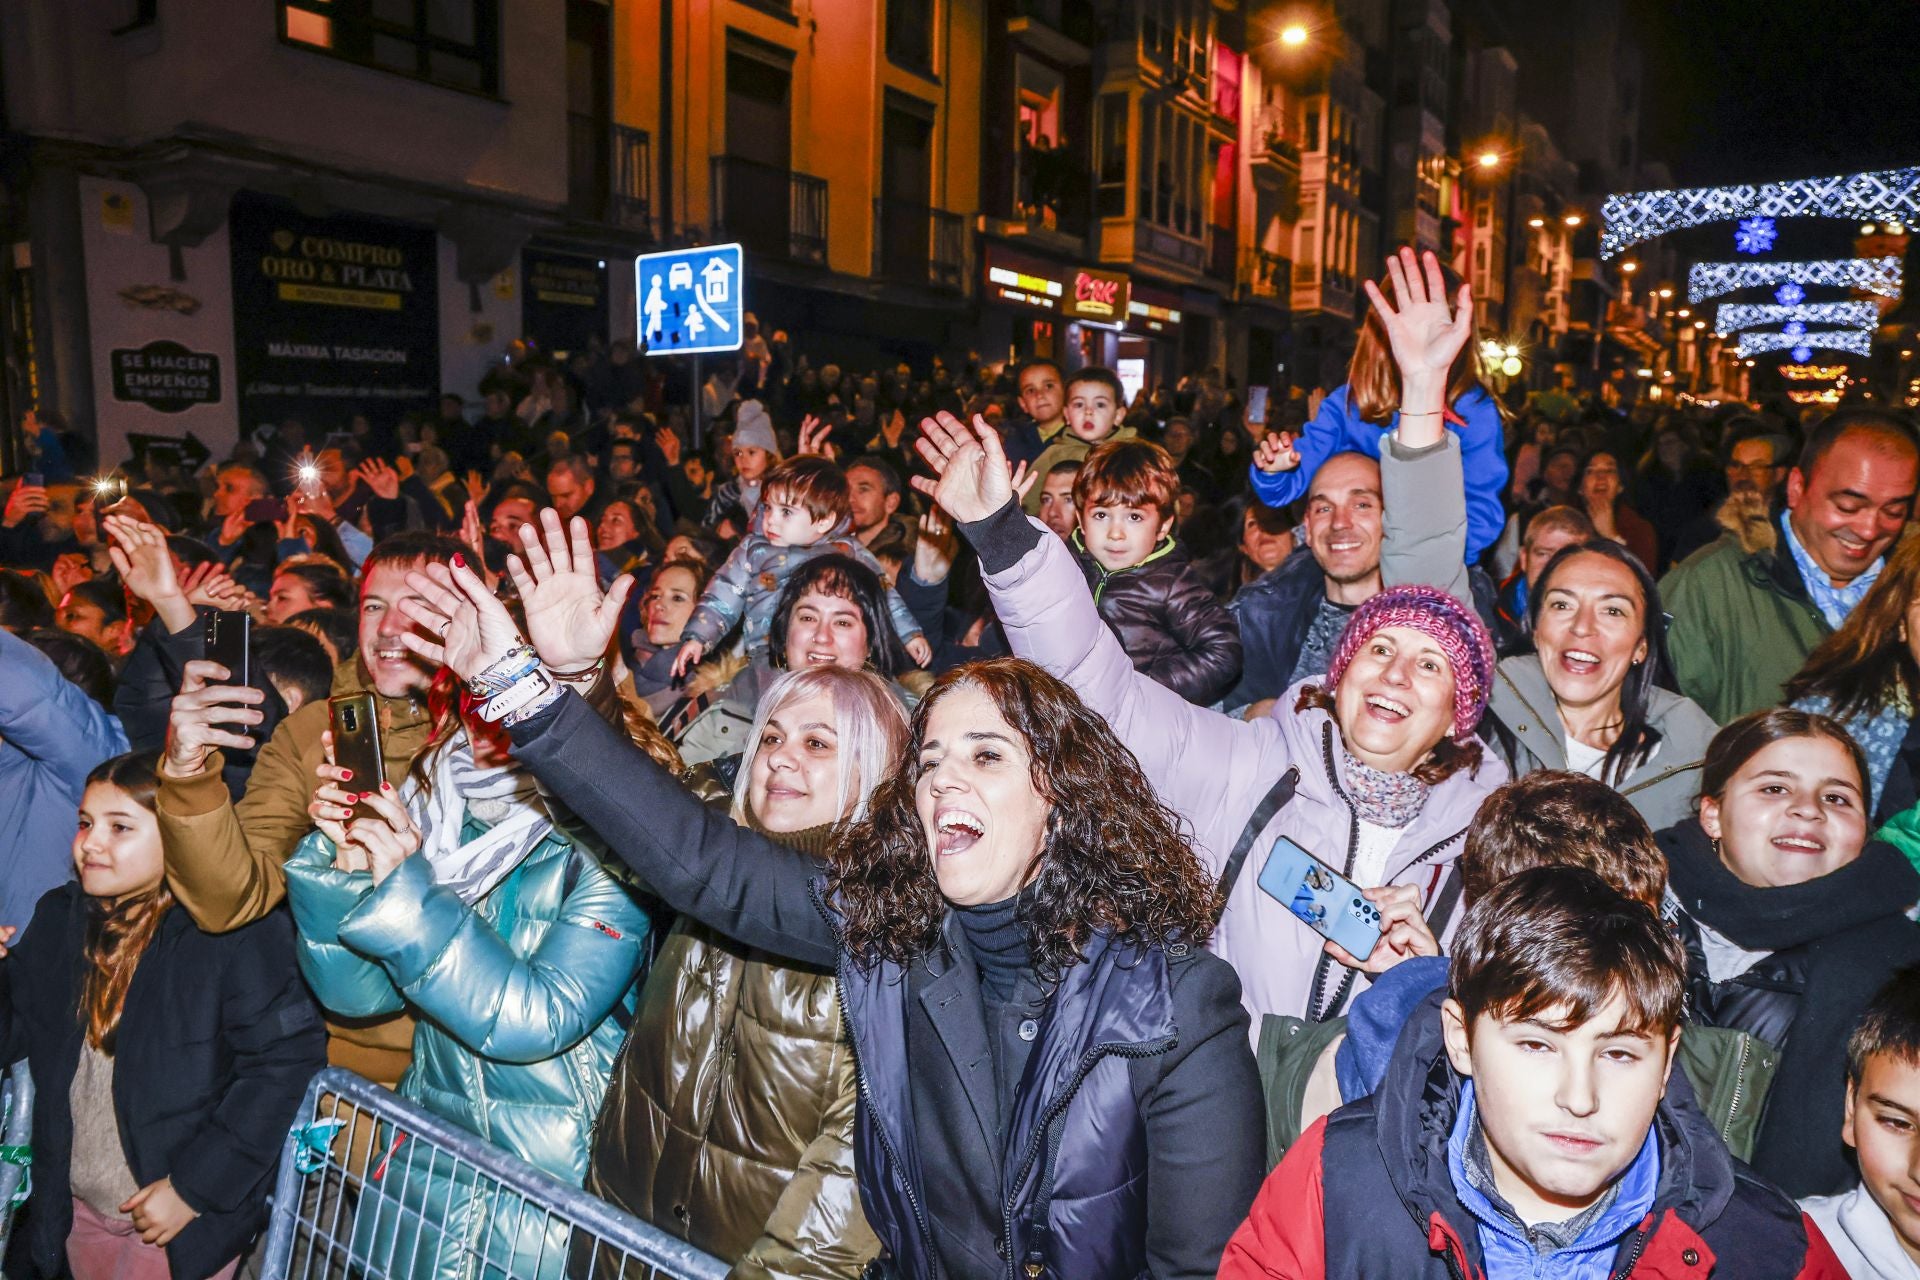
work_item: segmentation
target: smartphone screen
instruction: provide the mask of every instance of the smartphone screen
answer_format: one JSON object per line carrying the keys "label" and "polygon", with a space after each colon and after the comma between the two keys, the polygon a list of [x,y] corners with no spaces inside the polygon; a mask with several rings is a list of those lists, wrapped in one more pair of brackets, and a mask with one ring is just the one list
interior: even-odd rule
{"label": "smartphone screen", "polygon": [[229,675],[226,683],[233,686],[250,685],[249,653],[251,617],[243,611],[217,610],[208,616],[204,628],[205,656],[227,668]]}
{"label": "smartphone screen", "polygon": [[[376,790],[385,779],[377,706],[372,693],[337,695],[329,699],[329,707],[335,764],[351,770],[353,776],[347,788],[356,792]],[[354,809],[355,817],[370,816],[368,805],[357,804]]]}
{"label": "smartphone screen", "polygon": [[1248,390],[1246,420],[1249,425],[1264,425],[1267,420],[1270,389],[1266,386],[1250,386]]}

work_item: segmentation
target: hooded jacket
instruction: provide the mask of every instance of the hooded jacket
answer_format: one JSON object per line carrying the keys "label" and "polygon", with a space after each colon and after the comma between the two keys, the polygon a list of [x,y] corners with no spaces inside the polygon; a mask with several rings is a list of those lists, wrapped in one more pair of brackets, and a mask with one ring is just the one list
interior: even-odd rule
{"label": "hooded jacket", "polygon": [[[1655,831],[1690,818],[1698,791],[1702,758],[1719,726],[1689,698],[1655,687],[1648,702],[1647,721],[1660,735],[1658,749],[1615,785]],[[1479,732],[1506,760],[1514,779],[1542,769],[1567,770],[1565,729],[1539,656],[1532,653],[1505,659],[1499,663],[1488,710]]]}
{"label": "hooded jacket", "polygon": [[[1219,1274],[1223,1280],[1520,1280],[1521,1272],[1484,1255],[1478,1221],[1463,1204],[1448,1167],[1448,1143],[1461,1105],[1462,1083],[1444,1054],[1438,994],[1408,1024],[1380,1091],[1316,1123],[1270,1175],[1245,1222],[1229,1243]],[[1650,1211],[1622,1232],[1600,1267],[1546,1274],[1640,1280],[1845,1280],[1845,1274],[1819,1232],[1785,1195],[1733,1160],[1683,1088],[1670,1088],[1652,1122],[1661,1158]]]}
{"label": "hooded jacket", "polygon": [[1198,706],[1210,706],[1224,697],[1238,679],[1241,666],[1241,646],[1237,622],[1194,572],[1185,550],[1169,534],[1141,564],[1108,571],[1086,550],[1080,531],[1074,531],[1073,544],[1103,622],[1115,633],[1136,669]]}
{"label": "hooded jacket", "polygon": [[[1293,799],[1268,821],[1231,893],[1211,947],[1238,971],[1254,1026],[1269,1012],[1314,1020],[1338,1014],[1368,979],[1324,956],[1323,939],[1257,885],[1261,857],[1284,835],[1336,868],[1350,871],[1360,835],[1339,734],[1331,716],[1321,710],[1294,710],[1304,681],[1283,695],[1271,714],[1251,723],[1196,707],[1134,670],[1126,652],[1103,625],[1066,545],[1010,506],[962,530],[979,552],[995,605],[1015,651],[1067,682],[1136,755],[1160,798],[1193,826],[1196,853],[1219,876],[1243,828],[1270,788],[1291,766],[1302,771]],[[1467,827],[1486,795],[1507,779],[1506,767],[1489,752],[1475,772],[1459,771],[1432,789],[1420,814],[1403,830],[1387,861],[1383,883],[1419,886],[1435,935],[1446,937],[1457,916],[1458,892],[1455,866]],[[1413,561],[1398,580],[1465,584],[1457,541],[1464,512],[1450,531],[1422,526],[1438,505],[1388,496],[1388,547]],[[1382,467],[1398,483],[1460,486],[1458,441],[1452,438],[1408,462],[1392,457]]]}
{"label": "hooded jacket", "polygon": [[[1874,994],[1897,969],[1920,961],[1920,931],[1904,913],[1920,898],[1920,876],[1893,847],[1869,840],[1858,858],[1838,870],[1801,884],[1766,889],[1746,885],[1725,868],[1697,819],[1657,833],[1669,865],[1669,911],[1687,948],[1689,965],[1689,1018],[1695,1022],[1747,1031],[1780,1051],[1780,1062],[1752,1159],[1755,1169],[1797,1196],[1834,1193],[1849,1187],[1854,1175],[1840,1134],[1844,1113],[1846,1040]],[[1744,949],[1768,953],[1740,975],[1713,982],[1698,931],[1702,924]]]}
{"label": "hooded jacket", "polygon": [[1672,618],[1667,642],[1678,687],[1720,724],[1783,701],[1784,686],[1832,629],[1812,600],[1788,550],[1777,545],[1751,551],[1731,535],[1699,551],[1671,570],[1659,584],[1660,597]]}
{"label": "hooded jacket", "polygon": [[1800,1202],[1804,1212],[1820,1229],[1849,1275],[1859,1280],[1920,1280],[1920,1264],[1907,1252],[1886,1213],[1873,1200],[1863,1185],[1844,1194],[1811,1198]]}
{"label": "hooded jacket", "polygon": [[[369,873],[336,870],[333,844],[317,831],[302,840],[286,867],[288,898],[298,926],[300,969],[324,1006],[340,1017],[369,1018],[418,1009],[412,1063],[398,1085],[398,1093],[573,1186],[585,1180],[589,1139],[645,961],[649,920],[626,883],[556,828],[497,885],[472,905],[435,881],[432,866],[421,853],[408,857],[376,886]],[[567,1261],[566,1226],[529,1215],[516,1230],[483,1232],[491,1218],[520,1219],[462,1176],[429,1171],[402,1184],[408,1213],[357,1216],[354,1226],[354,1260],[412,1256],[421,1219],[437,1227],[416,1245],[436,1266],[413,1276],[453,1280],[484,1261],[513,1275],[555,1280]],[[470,839],[482,829],[469,817],[463,834]],[[473,1249],[453,1247],[463,1235]]]}
{"label": "hooded jacket", "polygon": [[[171,1274],[179,1280],[203,1280],[243,1254],[266,1220],[267,1199],[281,1143],[313,1075],[324,1063],[325,1033],[317,1011],[296,970],[291,926],[283,911],[226,934],[205,933],[177,908],[168,910],[133,973],[114,1043],[113,1106],[127,1167],[141,1188],[166,1177],[197,1216],[166,1247]],[[26,1056],[36,1084],[33,1120],[33,1202],[22,1232],[34,1273],[49,1278],[67,1273],[65,1246],[72,1222],[70,1089],[83,1045],[80,1005],[91,900],[73,883],[51,891],[40,901],[29,927],[0,969],[0,1061]]]}

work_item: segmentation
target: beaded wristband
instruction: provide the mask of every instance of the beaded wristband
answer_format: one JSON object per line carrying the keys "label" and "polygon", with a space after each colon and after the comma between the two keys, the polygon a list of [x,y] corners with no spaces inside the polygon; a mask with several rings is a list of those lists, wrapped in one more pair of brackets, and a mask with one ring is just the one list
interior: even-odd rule
{"label": "beaded wristband", "polygon": [[557,680],[570,683],[588,682],[597,677],[605,666],[605,659],[601,658],[585,667],[567,671],[562,671],[549,668],[549,673]]}
{"label": "beaded wristband", "polygon": [[506,689],[540,665],[537,655],[530,645],[523,642],[516,645],[500,658],[476,675],[469,683],[470,690],[478,698],[489,698]]}

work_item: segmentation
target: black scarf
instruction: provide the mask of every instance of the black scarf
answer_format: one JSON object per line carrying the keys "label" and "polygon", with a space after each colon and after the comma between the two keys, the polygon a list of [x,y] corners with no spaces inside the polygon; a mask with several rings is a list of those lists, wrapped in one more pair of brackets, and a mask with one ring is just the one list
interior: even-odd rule
{"label": "black scarf", "polygon": [[1900,852],[1883,842],[1869,840],[1856,860],[1829,874],[1798,885],[1768,888],[1747,885],[1728,870],[1697,820],[1689,820],[1659,833],[1658,841],[1668,861],[1669,887],[1686,913],[1747,951],[1776,952],[1832,937],[1866,923],[1899,916],[1920,899],[1920,875]]}

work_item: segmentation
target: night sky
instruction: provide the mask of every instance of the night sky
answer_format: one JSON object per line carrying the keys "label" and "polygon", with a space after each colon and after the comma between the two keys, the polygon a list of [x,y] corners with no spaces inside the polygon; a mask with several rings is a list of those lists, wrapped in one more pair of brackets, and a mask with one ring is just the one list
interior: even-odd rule
{"label": "night sky", "polygon": [[1920,4],[1912,0],[1798,0],[1628,0],[1629,12],[1646,54],[1642,156],[1666,161],[1678,186],[1693,186],[1798,178],[1920,164]]}

